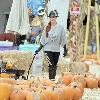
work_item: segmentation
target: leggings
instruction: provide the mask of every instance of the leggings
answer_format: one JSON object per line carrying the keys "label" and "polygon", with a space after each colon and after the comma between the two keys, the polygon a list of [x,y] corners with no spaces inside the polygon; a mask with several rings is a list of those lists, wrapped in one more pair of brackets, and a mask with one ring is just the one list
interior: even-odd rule
{"label": "leggings", "polygon": [[57,52],[45,51],[45,53],[47,56],[49,60],[49,63],[50,61],[48,68],[49,66],[49,79],[55,79],[57,67],[58,60],[59,58],[60,52]]}

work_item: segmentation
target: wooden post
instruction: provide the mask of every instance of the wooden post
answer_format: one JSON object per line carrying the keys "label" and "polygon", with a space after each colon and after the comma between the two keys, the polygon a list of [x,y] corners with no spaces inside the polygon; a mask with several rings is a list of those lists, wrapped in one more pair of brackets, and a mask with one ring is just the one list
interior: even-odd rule
{"label": "wooden post", "polygon": [[90,23],[89,25],[90,21],[90,10],[91,4],[91,0],[88,0],[88,9],[87,20],[86,31],[85,38],[84,51],[84,58],[86,58],[87,52],[88,43],[89,31]]}
{"label": "wooden post", "polygon": [[[95,2],[95,18],[96,18],[96,46],[97,46],[97,60],[100,61],[100,43],[99,42],[100,40],[99,40],[100,35],[99,35],[99,21],[98,21],[98,15],[97,14],[99,10],[98,10],[98,4]],[[95,0],[96,1],[96,0]]]}
{"label": "wooden post", "polygon": [[72,61],[77,61],[78,59],[78,15],[80,15],[80,1],[78,1],[72,0],[70,10],[70,15],[71,25],[71,29],[70,30],[72,35],[71,38],[71,57]]}

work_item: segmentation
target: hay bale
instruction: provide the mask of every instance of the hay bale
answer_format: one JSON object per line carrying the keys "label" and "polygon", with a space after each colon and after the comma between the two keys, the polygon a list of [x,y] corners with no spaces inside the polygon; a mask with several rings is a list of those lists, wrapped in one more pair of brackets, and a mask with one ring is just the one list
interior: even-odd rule
{"label": "hay bale", "polygon": [[80,74],[85,75],[86,71],[86,64],[83,62],[73,62],[69,64],[69,68],[72,73],[75,74]]}
{"label": "hay bale", "polygon": [[4,63],[5,62],[9,61],[17,67],[18,68],[16,69],[23,70],[27,71],[31,63],[32,59],[32,52],[28,51],[20,51],[16,50],[12,50],[10,51],[0,51],[0,56],[4,57],[3,58]]}

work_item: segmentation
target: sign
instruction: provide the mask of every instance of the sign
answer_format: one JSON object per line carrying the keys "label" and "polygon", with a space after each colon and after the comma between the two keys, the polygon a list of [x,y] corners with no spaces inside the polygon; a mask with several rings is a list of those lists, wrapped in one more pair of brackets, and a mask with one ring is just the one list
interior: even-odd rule
{"label": "sign", "polygon": [[72,7],[70,10],[70,14],[72,15],[76,14],[79,15],[80,13],[80,7]]}
{"label": "sign", "polygon": [[29,11],[29,15],[43,15],[44,14],[45,6],[45,0],[27,0],[27,6]]}

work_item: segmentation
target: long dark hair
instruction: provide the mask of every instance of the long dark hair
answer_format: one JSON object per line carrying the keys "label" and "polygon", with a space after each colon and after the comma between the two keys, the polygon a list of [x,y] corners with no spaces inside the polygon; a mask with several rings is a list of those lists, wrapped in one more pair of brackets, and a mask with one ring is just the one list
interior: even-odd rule
{"label": "long dark hair", "polygon": [[51,29],[51,23],[50,21],[46,27],[46,36],[48,39],[48,33]]}

